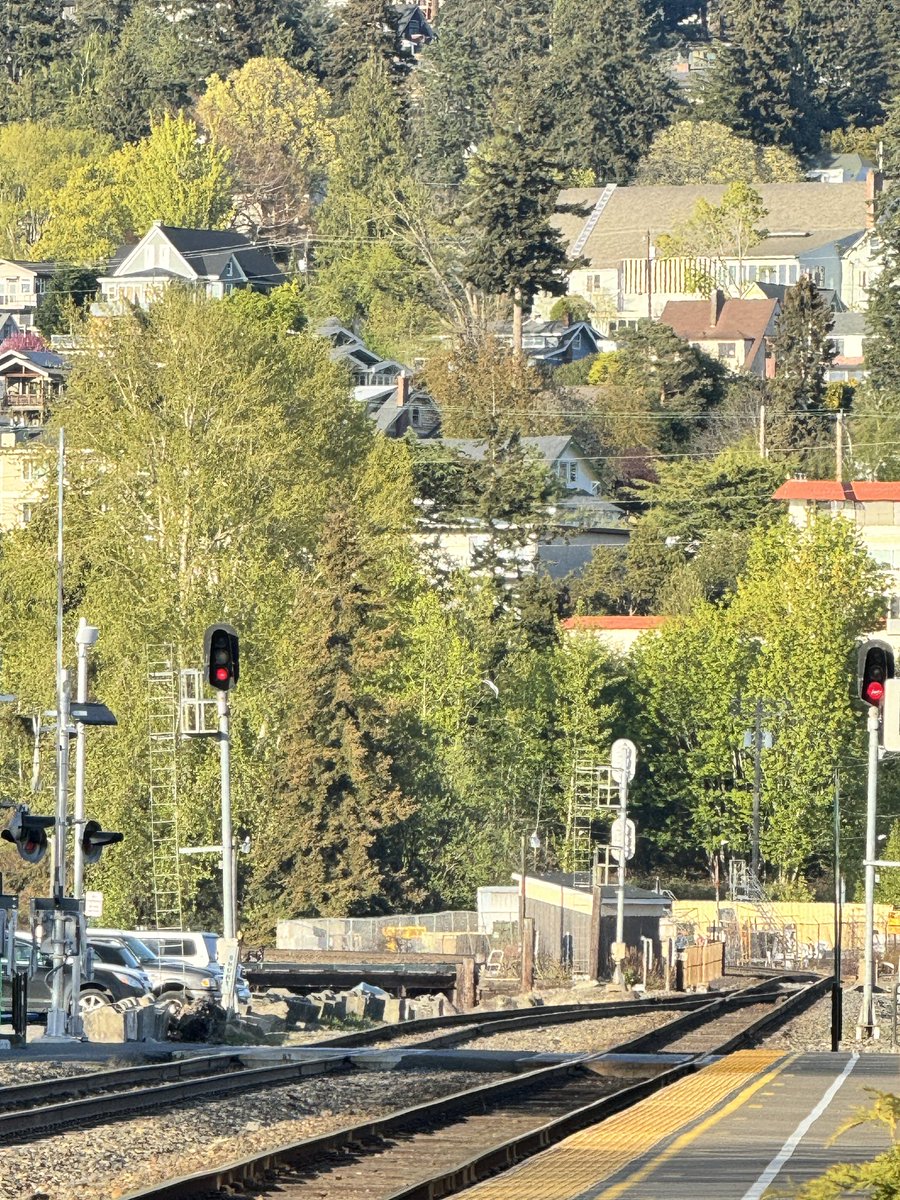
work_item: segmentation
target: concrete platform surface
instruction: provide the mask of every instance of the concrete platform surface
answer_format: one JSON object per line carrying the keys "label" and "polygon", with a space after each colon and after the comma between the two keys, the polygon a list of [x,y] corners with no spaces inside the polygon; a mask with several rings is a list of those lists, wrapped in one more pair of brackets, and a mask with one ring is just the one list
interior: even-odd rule
{"label": "concrete platform surface", "polygon": [[874,1098],[868,1089],[900,1093],[900,1055],[848,1053],[787,1055],[771,1051],[745,1051],[724,1058],[652,1096],[635,1107],[575,1135],[516,1168],[461,1194],[469,1200],[759,1200],[815,1177],[835,1162],[857,1162],[871,1159],[891,1145],[886,1128],[868,1123],[829,1141],[857,1108],[870,1107]]}

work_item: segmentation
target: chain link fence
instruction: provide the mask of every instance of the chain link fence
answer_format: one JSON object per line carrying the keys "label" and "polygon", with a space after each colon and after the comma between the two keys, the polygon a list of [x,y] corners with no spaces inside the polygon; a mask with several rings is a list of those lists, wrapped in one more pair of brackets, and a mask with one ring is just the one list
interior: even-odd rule
{"label": "chain link fence", "polygon": [[485,961],[492,947],[491,937],[479,926],[479,914],[473,911],[457,910],[426,914],[397,914],[368,918],[314,918],[279,921],[276,932],[276,948],[300,950],[393,952],[473,955],[480,961]]}

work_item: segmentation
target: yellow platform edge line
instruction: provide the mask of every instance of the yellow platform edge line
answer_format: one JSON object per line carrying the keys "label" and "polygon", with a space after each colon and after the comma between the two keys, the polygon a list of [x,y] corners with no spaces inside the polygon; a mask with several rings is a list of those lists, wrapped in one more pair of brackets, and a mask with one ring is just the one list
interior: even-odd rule
{"label": "yellow platform edge line", "polygon": [[[465,1191],[464,1196],[480,1200],[571,1200],[587,1190],[599,1187],[636,1160],[691,1125],[676,1141],[663,1148],[653,1161],[653,1168],[664,1160],[662,1154],[679,1152],[673,1147],[700,1134],[773,1080],[797,1057],[771,1050],[738,1051],[646,1098],[633,1107],[574,1134],[554,1146],[501,1175]],[[602,1193],[602,1200],[611,1200],[639,1180],[635,1175]],[[698,1125],[691,1124],[706,1113],[710,1115]],[[762,1072],[759,1077],[746,1084],[747,1078]]]}

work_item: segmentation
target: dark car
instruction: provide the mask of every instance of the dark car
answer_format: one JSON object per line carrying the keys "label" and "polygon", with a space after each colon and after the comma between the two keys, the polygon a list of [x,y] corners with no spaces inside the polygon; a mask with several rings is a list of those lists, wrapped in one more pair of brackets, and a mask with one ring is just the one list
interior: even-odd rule
{"label": "dark car", "polygon": [[[103,1005],[134,997],[146,996],[150,990],[150,980],[142,970],[95,961],[92,980],[82,979],[80,991],[80,1008],[83,1013]],[[28,1012],[44,1013],[51,1007],[52,985],[52,957],[35,948],[29,938],[16,935],[14,947],[14,961],[16,970],[27,970],[31,964],[32,952],[36,954],[36,971],[28,982]],[[11,990],[3,959],[2,1008],[8,1013],[11,1009]],[[63,1002],[68,1005],[69,996],[67,992]]]}
{"label": "dark car", "polygon": [[218,1002],[221,998],[221,973],[202,969],[186,963],[158,958],[137,936],[124,933],[117,935],[99,935],[89,931],[88,943],[93,952],[95,964],[101,962],[108,965],[131,966],[144,972],[149,978],[154,996],[174,1009],[205,996]]}

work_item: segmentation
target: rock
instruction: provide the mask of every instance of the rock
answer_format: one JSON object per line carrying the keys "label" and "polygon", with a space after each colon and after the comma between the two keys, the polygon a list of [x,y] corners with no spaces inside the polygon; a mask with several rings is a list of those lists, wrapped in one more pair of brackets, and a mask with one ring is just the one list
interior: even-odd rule
{"label": "rock", "polygon": [[169,1038],[177,1041],[220,1042],[224,1039],[226,1016],[225,1010],[209,999],[204,997],[187,1006],[173,1023]]}
{"label": "rock", "polygon": [[390,997],[383,1002],[383,1007],[382,1018],[385,1022],[392,1023],[399,1023],[407,1018],[407,1000],[404,998],[396,998]]}

